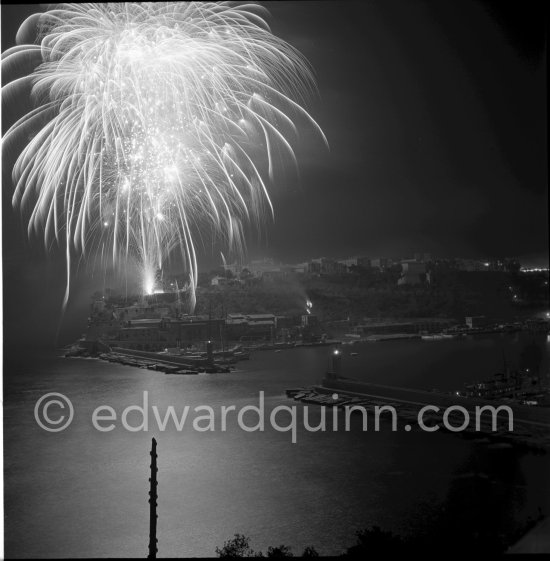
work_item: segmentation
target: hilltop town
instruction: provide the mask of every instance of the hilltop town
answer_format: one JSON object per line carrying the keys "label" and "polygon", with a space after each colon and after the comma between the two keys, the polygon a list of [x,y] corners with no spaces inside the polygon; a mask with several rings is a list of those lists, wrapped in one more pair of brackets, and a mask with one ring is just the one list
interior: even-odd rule
{"label": "hilltop town", "polygon": [[469,259],[433,259],[428,254],[417,254],[414,258],[397,261],[356,257],[338,261],[324,258],[316,259],[297,265],[286,265],[267,259],[225,266],[199,275],[196,307],[192,314],[189,305],[189,285],[186,276],[158,271],[156,281],[149,294],[126,295],[109,288],[92,296],[88,329],[83,340],[124,348],[147,351],[161,351],[167,349],[203,349],[207,340],[222,349],[238,344],[250,347],[293,344],[317,344],[336,339],[389,335],[421,335],[470,330],[520,329],[529,323],[547,330],[548,314],[548,269],[527,270],[515,259],[484,261]]}

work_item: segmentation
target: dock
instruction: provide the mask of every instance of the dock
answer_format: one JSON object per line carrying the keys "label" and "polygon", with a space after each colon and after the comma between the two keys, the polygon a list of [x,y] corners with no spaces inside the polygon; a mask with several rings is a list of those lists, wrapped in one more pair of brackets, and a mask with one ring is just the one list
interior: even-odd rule
{"label": "dock", "polygon": [[[374,413],[375,407],[388,406],[394,407],[401,427],[406,423],[413,428],[418,426],[418,411],[428,405],[438,407],[440,411],[427,411],[423,416],[425,423],[430,426],[438,425],[441,431],[451,432],[466,438],[488,438],[493,441],[543,452],[550,450],[550,408],[519,405],[513,402],[496,401],[462,397],[451,394],[367,383],[347,378],[335,377],[328,375],[321,384],[303,388],[294,388],[287,390],[287,396],[303,403],[337,407],[354,406],[361,406],[369,413]],[[508,430],[507,415],[501,416],[497,425],[497,430],[493,430],[491,414],[481,417],[479,430],[475,430],[476,408],[484,406],[509,406],[513,413],[513,431]],[[447,408],[458,405],[467,410],[470,417],[470,423],[463,431],[457,432],[448,430],[443,424],[443,414]],[[462,413],[458,412],[449,416],[449,423],[454,426],[459,426],[464,419]]]}
{"label": "dock", "polygon": [[228,365],[222,364],[217,360],[211,360],[207,357],[189,357],[177,355],[161,354],[152,352],[114,347],[110,352],[100,354],[99,358],[106,361],[141,368],[162,372],[168,374],[191,375],[201,373],[229,373],[230,369]]}

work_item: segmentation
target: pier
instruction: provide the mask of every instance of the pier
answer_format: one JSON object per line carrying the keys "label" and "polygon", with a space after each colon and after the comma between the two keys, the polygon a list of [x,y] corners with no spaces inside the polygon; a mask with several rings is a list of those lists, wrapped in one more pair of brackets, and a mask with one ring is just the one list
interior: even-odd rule
{"label": "pier", "polygon": [[[341,377],[329,372],[320,385],[287,390],[287,396],[304,403],[326,406],[346,407],[359,406],[372,413],[375,407],[392,406],[396,410],[401,426],[406,422],[412,427],[418,426],[418,412],[427,405],[440,409],[427,412],[423,418],[429,426],[439,426],[439,430],[461,435],[465,437],[485,437],[492,440],[544,452],[550,450],[550,408],[527,406],[512,402],[461,397],[453,394],[442,393],[368,383]],[[450,431],[443,425],[442,420],[445,410],[453,406],[460,406],[467,411],[472,422],[476,417],[476,408],[487,406],[495,407],[508,406],[513,412],[513,431],[508,430],[507,415],[503,426],[502,419],[493,431],[491,415],[481,421],[479,430],[475,429],[471,423],[461,432]],[[459,426],[464,416],[458,412],[450,415],[451,424]]]}
{"label": "pier", "polygon": [[214,373],[226,373],[230,372],[229,365],[235,362],[226,358],[215,358],[211,353],[206,356],[192,356],[166,354],[115,347],[110,352],[99,355],[100,359],[125,365],[159,371],[169,374],[198,374],[199,372]]}

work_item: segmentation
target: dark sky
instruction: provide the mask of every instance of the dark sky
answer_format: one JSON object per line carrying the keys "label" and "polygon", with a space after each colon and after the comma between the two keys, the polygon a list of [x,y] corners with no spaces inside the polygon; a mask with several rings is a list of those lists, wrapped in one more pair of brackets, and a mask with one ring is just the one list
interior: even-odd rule
{"label": "dark sky", "polygon": [[[300,177],[280,173],[273,192],[277,220],[266,224],[261,243],[250,240],[250,255],[269,255],[291,263],[320,255],[344,257],[355,254],[398,257],[424,250],[438,256],[519,256],[525,263],[548,262],[546,64],[546,14],[541,2],[532,0],[515,3],[468,1],[379,0],[356,2],[265,2],[271,13],[272,30],[301,51],[314,66],[320,92],[309,108],[329,139],[330,151],[309,130],[303,130],[297,150]],[[45,322],[50,332],[57,316],[63,290],[63,262],[59,255],[45,256],[41,247],[30,247],[25,240],[25,229],[11,207],[11,184],[3,182],[3,214],[5,315],[17,323],[29,323],[28,308],[34,305],[37,319]],[[34,7],[2,4],[2,49],[12,46],[17,27]],[[91,288],[101,284],[101,279],[80,275],[69,312],[81,317]],[[217,251],[206,252],[202,262],[209,265],[217,261]],[[30,299],[21,301],[21,293],[29,294]]]}
{"label": "dark sky", "polygon": [[297,255],[354,253],[402,255],[424,250],[439,255],[547,255],[546,56],[544,15],[533,1],[515,5],[514,11],[502,7],[509,3],[461,2],[384,1],[271,4],[274,31],[286,38],[309,58],[317,72],[321,100],[311,108],[331,143],[331,154],[324,153],[320,144],[308,149],[301,161],[302,200],[291,192],[277,208],[277,224],[270,231],[270,246],[284,256],[288,250]]}

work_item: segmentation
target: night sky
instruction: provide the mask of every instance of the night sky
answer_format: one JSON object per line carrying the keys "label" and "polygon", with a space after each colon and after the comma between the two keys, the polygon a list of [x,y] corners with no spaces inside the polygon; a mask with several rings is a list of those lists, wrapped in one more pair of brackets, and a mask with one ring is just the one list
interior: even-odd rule
{"label": "night sky", "polygon": [[[363,2],[267,2],[273,32],[300,50],[315,68],[319,92],[308,108],[328,137],[330,152],[310,130],[303,130],[297,149],[300,175],[280,171],[272,191],[276,215],[274,223],[267,222],[260,242],[250,239],[250,256],[268,255],[290,263],[320,256],[346,257],[352,255],[403,257],[426,251],[438,256],[490,257],[517,256],[526,264],[548,263],[546,64],[546,17],[542,3],[526,0],[512,9],[504,2],[379,0]],[[63,291],[63,262],[59,255],[46,256],[39,244],[32,248],[25,239],[25,228],[11,206],[11,185],[3,178],[4,321],[23,329],[31,309],[42,326],[35,333],[54,330]],[[35,8],[2,4],[2,50],[12,45],[17,27]],[[90,289],[101,288],[101,280],[81,274],[69,312],[85,317]],[[204,251],[203,265],[217,264],[218,249]]]}
{"label": "night sky", "polygon": [[292,192],[277,208],[277,219],[286,226],[272,228],[270,242],[284,256],[288,250],[296,255],[362,253],[401,256],[424,250],[439,255],[547,255],[546,65],[544,16],[536,11],[531,1],[510,12],[481,2],[374,2],[339,4],[329,2],[271,5],[275,30],[304,53],[317,71],[321,101],[312,108],[331,144],[331,153],[326,155],[318,145],[309,148],[302,160],[303,204]]}

